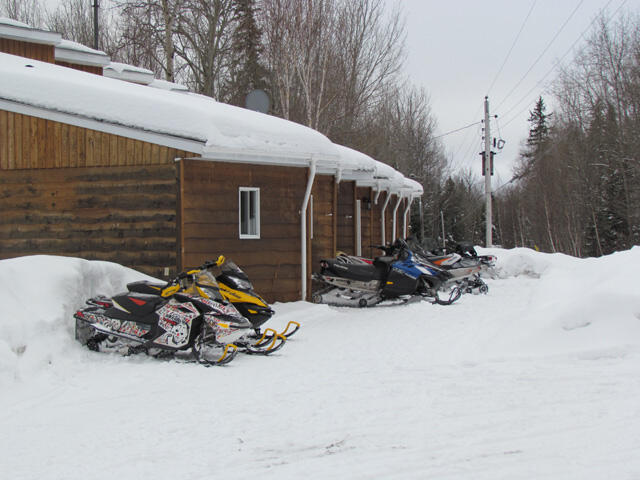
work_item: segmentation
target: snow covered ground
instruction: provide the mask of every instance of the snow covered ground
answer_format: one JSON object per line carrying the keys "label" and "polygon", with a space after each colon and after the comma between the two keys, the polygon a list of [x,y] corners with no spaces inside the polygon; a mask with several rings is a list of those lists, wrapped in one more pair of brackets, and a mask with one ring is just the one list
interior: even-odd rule
{"label": "snow covered ground", "polygon": [[452,307],[423,304],[367,309],[346,309],[303,303],[277,304],[272,326],[284,326],[290,319],[301,321],[303,329],[272,357],[239,356],[227,367],[213,368],[139,356],[127,357],[90,352],[74,341],[72,313],[92,294],[118,292],[126,282],[145,276],[113,264],[65,258],[39,256],[0,261],[0,477],[10,479],[232,479],[241,478],[316,479],[533,479],[640,479],[640,293],[636,271],[640,263],[640,246],[602,258],[582,260],[523,249],[490,251],[498,256],[497,278],[488,279],[489,295],[466,295]]}

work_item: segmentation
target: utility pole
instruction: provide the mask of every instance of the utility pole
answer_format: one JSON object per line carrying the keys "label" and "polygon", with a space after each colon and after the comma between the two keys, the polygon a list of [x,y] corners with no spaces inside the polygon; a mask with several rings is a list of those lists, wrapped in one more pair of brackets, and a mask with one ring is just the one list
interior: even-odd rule
{"label": "utility pole", "polygon": [[99,0],[94,0],[93,6],[94,12],[94,43],[93,47],[96,51],[97,50],[99,49],[98,44],[99,35],[98,34],[98,22],[99,4]]}
{"label": "utility pole", "polygon": [[492,166],[491,149],[490,121],[488,96],[485,96],[484,110],[485,114],[484,121],[485,126],[484,137],[485,141],[484,164],[485,187],[486,217],[486,247],[492,247],[492,214],[491,181]]}

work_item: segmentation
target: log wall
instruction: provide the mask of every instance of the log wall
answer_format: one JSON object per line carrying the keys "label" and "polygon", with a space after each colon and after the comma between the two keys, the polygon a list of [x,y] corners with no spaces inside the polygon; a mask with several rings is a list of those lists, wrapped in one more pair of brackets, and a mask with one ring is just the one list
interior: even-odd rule
{"label": "log wall", "polygon": [[191,153],[137,140],[31,116],[0,110],[0,170],[82,167],[152,165],[173,163],[176,157],[193,156]]}
{"label": "log wall", "polygon": [[338,251],[351,255],[355,255],[355,223],[354,219],[355,211],[355,182],[342,180],[338,185],[337,211],[338,215],[337,220],[337,243],[336,247]]}
{"label": "log wall", "polygon": [[[0,38],[0,52],[6,53],[40,61],[51,63],[55,63],[55,47],[51,45],[38,44],[34,43],[3,38]],[[24,63],[28,63],[27,59]]]}
{"label": "log wall", "polygon": [[335,255],[335,246],[334,225],[335,217],[334,190],[335,180],[333,176],[317,175],[315,178],[313,190],[313,239],[311,239],[311,254],[309,258],[308,272],[310,273],[319,271],[319,264],[321,259],[328,258],[333,258]]}
{"label": "log wall", "polygon": [[379,250],[371,248],[371,244],[377,244],[380,242],[374,242],[373,235],[373,202],[372,189],[368,187],[357,187],[356,192],[356,198],[361,201],[361,244],[362,256],[369,258],[379,255]]}
{"label": "log wall", "polygon": [[177,197],[176,168],[174,164],[140,167],[95,167],[19,170],[3,171],[0,177],[0,259],[36,254],[66,255],[88,259],[113,261],[155,276],[162,276],[165,267],[170,267],[170,274],[176,273],[177,241]]}
{"label": "log wall", "polygon": [[[180,164],[181,177],[182,265],[186,268],[198,265],[221,254],[231,258],[245,271],[258,291],[268,302],[299,300],[301,291],[300,211],[306,186],[307,172],[302,168],[214,162],[198,160],[182,160]],[[238,187],[259,187],[260,192],[261,239],[239,239]]]}
{"label": "log wall", "polygon": [[170,276],[180,268],[178,254],[178,197],[176,157],[193,156],[192,153],[30,116],[0,110],[0,254],[0,258],[37,254],[66,255],[113,261],[159,277],[168,266]]}

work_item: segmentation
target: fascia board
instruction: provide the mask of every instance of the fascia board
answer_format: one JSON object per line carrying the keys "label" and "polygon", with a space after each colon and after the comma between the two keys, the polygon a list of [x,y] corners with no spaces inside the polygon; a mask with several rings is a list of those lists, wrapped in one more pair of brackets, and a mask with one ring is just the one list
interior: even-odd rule
{"label": "fascia board", "polygon": [[252,151],[246,150],[242,151],[223,149],[219,149],[215,151],[207,150],[198,160],[227,162],[232,163],[245,163],[278,166],[309,167],[313,157],[316,161],[318,170],[334,173],[329,167],[335,159],[316,155],[294,155],[276,152],[260,151]]}

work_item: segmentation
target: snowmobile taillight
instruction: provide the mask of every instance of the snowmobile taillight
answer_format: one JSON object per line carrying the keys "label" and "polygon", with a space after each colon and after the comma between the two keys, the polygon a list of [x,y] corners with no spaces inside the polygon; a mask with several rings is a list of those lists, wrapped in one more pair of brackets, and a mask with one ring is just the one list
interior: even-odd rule
{"label": "snowmobile taillight", "polygon": [[107,308],[109,308],[111,305],[111,303],[102,301],[95,301],[95,304],[102,307]]}

